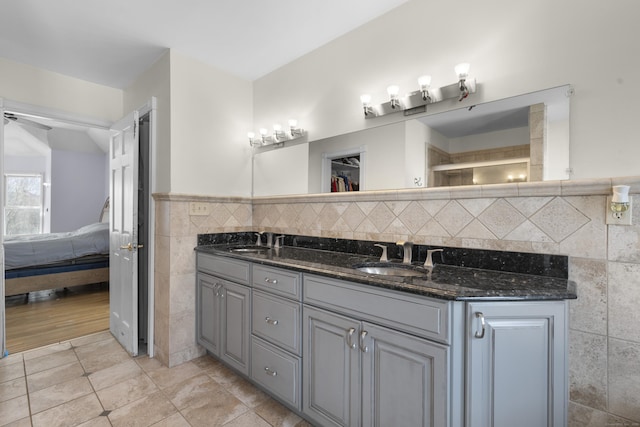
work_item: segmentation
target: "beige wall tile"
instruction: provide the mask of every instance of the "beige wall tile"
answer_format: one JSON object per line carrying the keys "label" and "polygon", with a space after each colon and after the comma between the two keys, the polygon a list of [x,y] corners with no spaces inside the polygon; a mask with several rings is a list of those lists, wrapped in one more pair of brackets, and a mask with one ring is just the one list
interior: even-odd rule
{"label": "beige wall tile", "polygon": [[633,264],[609,262],[608,267],[609,271],[608,276],[608,298],[609,320],[609,336],[632,341],[640,344],[640,312],[637,307],[640,307],[640,292],[639,288],[640,280],[640,264]]}
{"label": "beige wall tile", "polygon": [[578,298],[570,301],[570,328],[581,331],[606,336],[608,328],[607,285],[607,261],[572,257],[569,261],[569,279],[576,281]]}
{"label": "beige wall tile", "polygon": [[609,412],[616,415],[640,422],[640,344],[610,338],[609,343],[608,371],[609,379]]}
{"label": "beige wall tile", "polygon": [[569,358],[572,362],[569,371],[569,391],[571,401],[593,408],[603,410],[607,410],[607,340],[606,336],[585,333],[573,330],[569,334],[570,343],[569,348]]}

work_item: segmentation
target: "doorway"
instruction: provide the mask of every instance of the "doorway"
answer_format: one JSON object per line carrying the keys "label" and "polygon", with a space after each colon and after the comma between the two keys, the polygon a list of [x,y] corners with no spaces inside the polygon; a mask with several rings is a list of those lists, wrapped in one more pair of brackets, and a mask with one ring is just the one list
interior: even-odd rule
{"label": "doorway", "polygon": [[[139,284],[140,282],[137,312],[141,350],[153,357],[153,345],[147,345],[149,337],[153,337],[153,273],[154,205],[151,195],[155,179],[152,175],[153,153],[154,124],[155,116],[155,99],[153,99],[140,108],[141,116],[140,123],[140,185],[138,189],[139,196],[138,221],[140,232],[144,234],[148,250],[140,252]],[[8,101],[0,99],[0,106],[18,115],[23,115],[34,121],[41,122],[52,121],[105,131],[109,130],[110,124],[59,112],[52,110]],[[4,347],[6,335],[5,326],[5,304],[5,284],[0,285],[0,297],[2,301],[0,328],[0,344]],[[0,130],[0,162],[3,168],[5,162],[4,141],[4,125]],[[57,285],[58,290],[50,292],[56,300],[60,300],[60,289]],[[70,288],[61,292],[74,293],[80,288]],[[43,299],[42,295],[32,295],[34,300]],[[107,320],[106,329],[108,329],[108,321],[109,311],[107,304],[106,316]],[[109,183],[108,179],[104,190],[108,194]],[[108,153],[105,160],[107,164],[106,170],[108,173]],[[0,168],[3,178],[5,171]],[[5,269],[4,258],[1,265]],[[81,287],[87,289],[95,285]],[[12,352],[11,348],[7,349]]]}

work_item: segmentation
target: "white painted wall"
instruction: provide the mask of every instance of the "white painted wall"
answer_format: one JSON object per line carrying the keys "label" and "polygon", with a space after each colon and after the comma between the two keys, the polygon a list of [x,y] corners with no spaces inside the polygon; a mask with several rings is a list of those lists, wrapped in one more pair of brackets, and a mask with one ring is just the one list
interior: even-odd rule
{"label": "white painted wall", "polygon": [[157,101],[156,140],[156,162],[157,167],[156,182],[156,192],[170,192],[171,186],[171,113],[170,80],[170,69],[171,51],[168,52],[157,60],[155,64],[146,71],[128,88],[124,92],[124,112],[127,114],[143,105],[150,99],[155,96]]}
{"label": "white painted wall", "polygon": [[107,155],[103,153],[92,153],[72,151],[53,150],[51,157],[51,193],[52,197],[51,210],[51,232],[58,232],[71,231],[83,226],[99,221],[99,216],[108,193],[105,193],[105,180],[107,176],[105,159]]}
{"label": "white painted wall", "polygon": [[0,97],[13,101],[59,110],[101,120],[112,122],[122,116],[122,98],[123,94],[121,90],[99,85],[45,70],[0,58]]}
{"label": "white painted wall", "polygon": [[301,194],[306,194],[308,187],[308,180],[309,144],[303,143],[270,150],[257,151],[254,156],[254,196],[267,196]]}
{"label": "white painted wall", "polygon": [[[479,90],[469,102],[475,103],[494,100],[570,83],[576,89],[571,101],[571,164],[575,178],[594,178],[638,174],[637,160],[640,156],[640,144],[636,143],[640,128],[640,109],[636,70],[640,68],[640,55],[633,55],[637,50],[636,18],[640,13],[640,3],[636,0],[616,0],[615,7],[602,2],[539,0],[528,2],[505,0],[438,2],[412,1],[254,82],[254,121],[258,127],[294,115],[307,130],[311,141],[402,119],[401,115],[368,120],[363,118],[359,97],[362,93],[372,93],[374,103],[386,101],[385,88],[391,83],[398,84],[403,92],[417,90],[416,77],[426,73],[431,73],[433,87],[454,83],[453,65],[463,61],[471,62],[471,74],[479,80]],[[429,108],[432,112],[460,107],[456,100]]]}
{"label": "white painted wall", "polygon": [[171,192],[205,195],[230,196],[250,196],[251,182],[251,150],[246,135],[251,128],[252,106],[252,87],[251,82],[233,76],[185,56],[175,51],[171,51],[170,71],[171,81],[171,149],[170,153],[171,171]]}

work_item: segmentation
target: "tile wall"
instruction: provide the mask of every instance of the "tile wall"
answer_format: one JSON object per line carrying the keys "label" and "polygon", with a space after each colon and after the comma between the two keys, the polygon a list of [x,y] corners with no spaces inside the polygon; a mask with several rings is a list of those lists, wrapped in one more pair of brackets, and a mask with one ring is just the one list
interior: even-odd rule
{"label": "tile wall", "polygon": [[[607,226],[605,201],[612,185],[625,184],[632,186],[632,193],[639,193],[640,177],[624,179],[533,183],[429,189],[245,199],[239,198],[212,198],[164,194],[157,195],[156,288],[156,352],[161,361],[171,366],[201,355],[203,350],[195,344],[194,294],[195,262],[193,251],[198,233],[256,230],[336,238],[386,241],[409,240],[420,244],[570,255],[570,278],[578,282],[578,299],[570,305],[570,426],[640,425],[640,309],[640,213],[640,209],[635,210],[632,226]],[[208,203],[211,214],[206,216],[189,216],[190,201]]]}

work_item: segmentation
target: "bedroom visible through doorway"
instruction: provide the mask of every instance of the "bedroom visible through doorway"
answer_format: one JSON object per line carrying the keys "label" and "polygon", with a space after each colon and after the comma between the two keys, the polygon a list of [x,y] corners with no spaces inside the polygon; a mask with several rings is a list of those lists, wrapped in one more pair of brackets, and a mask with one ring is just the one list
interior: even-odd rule
{"label": "bedroom visible through doorway", "polygon": [[108,229],[101,224],[108,215],[103,215],[109,187],[108,162],[108,129],[46,118],[7,109],[4,115],[4,138],[3,167],[5,187],[4,219],[5,279],[5,334],[8,352],[12,353],[108,329],[108,251],[109,246]]}

